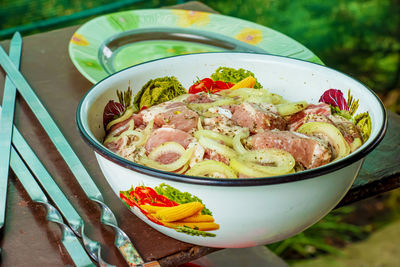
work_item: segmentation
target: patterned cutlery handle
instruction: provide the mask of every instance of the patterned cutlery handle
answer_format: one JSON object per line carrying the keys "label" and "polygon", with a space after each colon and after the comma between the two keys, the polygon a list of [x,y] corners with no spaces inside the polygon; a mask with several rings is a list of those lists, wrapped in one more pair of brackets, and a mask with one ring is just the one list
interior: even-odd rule
{"label": "patterned cutlery handle", "polygon": [[101,209],[101,222],[113,228],[116,235],[115,244],[128,264],[132,266],[144,264],[143,260],[127,236],[118,226],[115,216],[109,208],[104,202],[102,195],[100,191],[74,151],[60,130],[57,125],[31,87],[19,70],[14,65],[9,58],[2,47],[0,45],[0,64],[16,86],[19,92],[32,110],[42,126],[63,158],[78,182],[84,191],[88,198],[99,204]]}
{"label": "patterned cutlery handle", "polygon": [[84,249],[78,239],[70,228],[65,224],[61,215],[56,208],[50,204],[47,198],[22,160],[13,147],[11,153],[11,166],[14,172],[19,179],[22,184],[32,200],[37,203],[44,205],[46,209],[46,219],[51,222],[58,224],[62,231],[62,242],[76,266],[95,266],[90,259],[86,253]]}
{"label": "patterned cutlery handle", "polygon": [[[100,243],[92,240],[84,234],[84,222],[59,187],[55,182],[52,177],[40,161],[39,159],[29,145],[15,126],[14,126],[12,139],[13,145],[13,151],[16,150],[29,167],[32,173],[36,176],[36,180],[40,183],[56,206],[62,214],[76,235],[82,237],[82,241],[87,252],[92,258],[102,266],[113,266],[106,263],[101,257],[101,248]],[[16,164],[13,161],[12,164]]]}
{"label": "patterned cutlery handle", "polygon": [[115,239],[114,243],[129,265],[130,266],[144,265],[144,262],[137,250],[134,247],[129,238],[124,231],[119,228],[115,216],[107,205],[102,200],[97,198],[95,199],[91,199],[96,202],[101,208],[101,215],[100,219],[103,224],[113,228],[115,235]]}

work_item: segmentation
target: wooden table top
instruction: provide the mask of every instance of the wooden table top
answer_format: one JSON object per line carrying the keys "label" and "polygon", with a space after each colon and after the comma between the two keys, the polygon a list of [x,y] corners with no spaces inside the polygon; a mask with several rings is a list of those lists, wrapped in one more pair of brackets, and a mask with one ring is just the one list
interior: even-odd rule
{"label": "wooden table top", "polygon": [[[216,249],[197,246],[181,242],[168,237],[153,229],[131,213],[111,190],[99,168],[94,155],[77,131],[75,120],[75,112],[79,101],[92,84],[81,75],[72,63],[68,55],[68,42],[78,25],[44,33],[24,37],[21,67],[22,72],[54,119],[89,172],[103,194],[105,201],[116,215],[120,226],[128,235],[146,261],[157,260],[164,266],[175,266],[215,251]],[[4,266],[50,266],[73,265],[60,240],[61,232],[55,224],[46,221],[44,208],[40,205],[33,203],[14,174],[10,171],[7,203],[6,224],[3,230],[0,245],[3,250],[1,262]],[[52,143],[23,99],[17,96],[15,123],[26,139],[88,226],[86,232],[91,238],[100,242],[103,246],[103,259],[118,266],[126,266],[125,261],[114,246],[114,234],[111,229],[103,226],[99,223],[100,213],[99,207],[88,199]],[[378,148],[367,157],[360,173],[352,188],[339,205],[344,205],[398,187],[400,183],[400,154],[398,149],[400,144],[400,116],[389,112],[389,128],[386,136]],[[184,4],[182,8],[213,11],[200,3],[193,5]],[[5,75],[1,68],[0,73],[0,94],[2,95]],[[1,45],[8,51],[9,41],[2,41]]]}

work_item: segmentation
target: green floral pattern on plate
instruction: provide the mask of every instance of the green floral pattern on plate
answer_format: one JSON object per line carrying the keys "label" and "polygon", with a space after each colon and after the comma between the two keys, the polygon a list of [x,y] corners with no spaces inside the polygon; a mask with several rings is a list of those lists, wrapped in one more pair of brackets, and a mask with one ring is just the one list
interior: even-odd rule
{"label": "green floral pattern on plate", "polygon": [[[160,29],[177,28],[202,31],[219,36],[225,36],[234,39],[236,42],[251,45],[268,53],[296,58],[322,64],[321,60],[308,49],[296,41],[283,34],[264,26],[247,21],[231,17],[203,12],[180,10],[147,9],[149,10],[134,10],[114,13],[98,17],[84,24],[72,36],[69,46],[69,54],[73,63],[86,78],[93,83],[100,81],[115,71],[150,60],[171,56],[191,53],[208,52],[213,52],[225,50],[220,47],[194,42],[178,40],[147,40],[122,44],[113,51],[109,50],[105,43],[125,34],[138,29],[142,30],[160,28]],[[110,56],[112,69],[106,68],[100,55]]]}

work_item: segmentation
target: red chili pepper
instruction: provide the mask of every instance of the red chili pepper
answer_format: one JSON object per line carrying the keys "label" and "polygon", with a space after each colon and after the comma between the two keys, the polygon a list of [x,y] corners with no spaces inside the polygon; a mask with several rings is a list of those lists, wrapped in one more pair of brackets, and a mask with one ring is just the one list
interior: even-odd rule
{"label": "red chili pepper", "polygon": [[231,88],[234,84],[229,82],[217,81],[213,81],[213,80],[209,78],[205,78],[195,83],[189,88],[188,93],[195,94],[200,92],[213,93],[219,92],[219,91]]}
{"label": "red chili pepper", "polygon": [[127,202],[127,204],[131,206],[134,205],[139,207],[141,205],[148,205],[166,207],[170,207],[180,205],[174,201],[171,200],[164,196],[157,193],[153,188],[149,187],[140,186],[138,187],[137,187],[129,193],[131,199],[128,198],[124,195],[120,194],[121,198],[122,199]]}
{"label": "red chili pepper", "polygon": [[124,195],[125,194],[120,193],[120,198],[128,205],[132,207],[134,206],[138,206],[135,204],[136,203],[132,201]]}
{"label": "red chili pepper", "polygon": [[229,82],[217,81],[215,81],[214,84],[214,88],[216,89],[220,89],[222,90],[231,88],[234,84]]}
{"label": "red chili pepper", "polygon": [[169,206],[170,207],[180,205],[174,201],[173,201],[162,195],[158,195],[157,200],[158,200],[163,203],[167,206]]}
{"label": "red chili pepper", "polygon": [[201,80],[196,82],[189,88],[188,93],[193,94],[195,94],[201,92],[210,92],[214,84],[214,82],[212,79],[208,78],[205,78]]}
{"label": "red chili pepper", "polygon": [[155,198],[158,196],[157,192],[153,189],[150,187],[136,187],[135,192],[138,192],[139,194],[143,194],[148,197]]}

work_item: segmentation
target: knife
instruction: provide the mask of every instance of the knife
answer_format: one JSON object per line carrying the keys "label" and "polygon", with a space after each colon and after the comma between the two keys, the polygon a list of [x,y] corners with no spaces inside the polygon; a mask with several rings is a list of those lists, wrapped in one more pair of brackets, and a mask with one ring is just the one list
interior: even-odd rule
{"label": "knife", "polygon": [[[0,116],[0,229],[4,226],[5,220],[6,204],[7,194],[8,178],[10,157],[11,143],[15,105],[16,89],[8,76],[6,76],[3,95],[3,109]],[[22,40],[21,36],[17,31],[12,38],[10,44],[10,61],[19,69],[22,47]]]}
{"label": "knife", "polygon": [[[46,132],[74,175],[76,179],[89,199],[97,203],[101,209],[101,215],[100,222],[111,227],[112,227],[116,235],[114,243],[126,261],[131,266],[145,264],[143,260],[124,231],[119,227],[115,216],[111,210],[104,202],[102,194],[65,138],[54,121],[21,73],[15,67],[1,46],[0,47],[0,64],[16,86],[18,90],[32,110]],[[159,264],[155,261],[150,263],[153,265]]]}
{"label": "knife", "polygon": [[[36,179],[42,186],[55,205],[64,217],[71,228],[77,236],[81,237],[85,248],[88,254],[101,266],[112,266],[102,259],[101,254],[101,247],[98,242],[91,239],[84,233],[85,225],[83,220],[61,190],[34,152],[16,127],[14,126],[12,139],[13,147],[21,156],[32,172],[36,177]],[[14,170],[13,162],[11,162],[11,166]]]}
{"label": "knife", "polygon": [[64,223],[61,215],[54,206],[50,204],[45,195],[24,163],[13,147],[11,150],[11,157],[10,161],[12,169],[33,201],[41,204],[45,206],[46,210],[46,219],[59,225],[62,231],[62,238],[61,240],[68,253],[76,266],[95,266],[92,262],[82,246],[78,239],[69,227]]}

